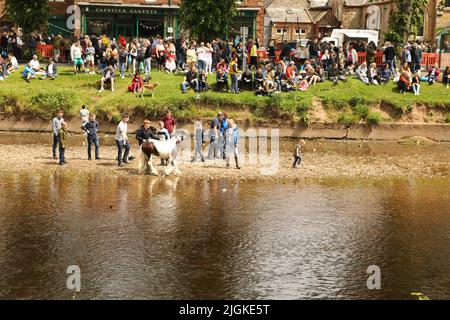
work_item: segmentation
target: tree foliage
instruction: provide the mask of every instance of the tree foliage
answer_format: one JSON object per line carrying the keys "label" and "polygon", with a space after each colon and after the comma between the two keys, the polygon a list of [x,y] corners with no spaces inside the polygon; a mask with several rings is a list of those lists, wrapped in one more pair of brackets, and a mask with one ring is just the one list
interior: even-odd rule
{"label": "tree foliage", "polygon": [[38,30],[44,26],[47,25],[50,12],[49,0],[6,0],[6,13],[11,21],[16,25],[22,27],[25,33],[29,33]]}
{"label": "tree foliage", "polygon": [[237,9],[236,0],[182,0],[179,13],[181,21],[181,25],[185,30],[189,30],[191,35],[192,36],[200,40],[206,41],[216,37],[223,37],[227,35],[229,31],[232,18],[237,14]]}
{"label": "tree foliage", "polygon": [[411,35],[417,35],[419,27],[423,24],[424,18],[424,12],[425,8],[428,3],[428,0],[394,0],[395,6],[395,10],[390,19],[389,28],[385,35],[385,39],[399,45],[405,43]]}

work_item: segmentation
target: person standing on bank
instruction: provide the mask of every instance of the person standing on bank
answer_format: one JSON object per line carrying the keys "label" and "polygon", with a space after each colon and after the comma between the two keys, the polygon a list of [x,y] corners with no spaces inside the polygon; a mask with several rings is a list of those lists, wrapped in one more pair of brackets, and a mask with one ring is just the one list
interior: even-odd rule
{"label": "person standing on bank", "polygon": [[59,165],[64,165],[68,163],[65,160],[65,152],[67,145],[68,132],[67,131],[67,126],[66,122],[61,122],[61,127],[58,131],[59,145]]}
{"label": "person standing on bank", "polygon": [[296,145],[294,152],[294,162],[292,167],[294,168],[298,168],[300,165],[303,159],[304,147],[305,149],[306,143],[304,139],[300,140],[300,144]]}
{"label": "person standing on bank", "polygon": [[152,139],[156,140],[160,140],[160,137],[157,132],[156,128],[151,127],[151,123],[150,120],[145,119],[147,120],[144,120],[143,124],[136,132],[136,138],[138,141],[140,147],[144,142],[146,140]]}
{"label": "person standing on bank", "polygon": [[81,109],[79,115],[80,113],[81,124],[82,126],[89,121],[90,117],[89,118],[90,113],[86,106],[87,105],[83,105]]}
{"label": "person standing on bank", "polygon": [[124,113],[121,122],[118,124],[116,132],[115,139],[118,150],[118,157],[117,155],[118,166],[121,167],[123,163],[128,163],[128,157],[131,147],[128,138],[127,133],[128,127],[127,125],[129,121],[129,117],[128,113]]}
{"label": "person standing on bank", "polygon": [[93,144],[95,147],[95,158],[96,160],[100,160],[99,153],[99,141],[98,134],[99,124],[96,120],[96,116],[95,114],[91,114],[90,116],[89,114],[89,121],[83,124],[81,128],[87,134],[88,152],[88,160],[92,160],[92,157],[91,150]]}
{"label": "person standing on bank", "polygon": [[59,142],[59,138],[58,133],[61,128],[61,125],[64,121],[63,115],[64,115],[63,111],[59,110],[56,116],[52,121],[53,141],[52,151],[53,153],[53,159],[57,160],[57,153],[56,153]]}
{"label": "person standing on bank", "polygon": [[230,164],[231,154],[234,154],[235,163],[236,165],[236,169],[240,169],[238,157],[239,155],[239,129],[233,119],[229,119],[228,121],[229,129],[227,129],[226,140],[227,138],[226,147],[226,164],[227,168],[230,168]]}
{"label": "person standing on bank", "polygon": [[165,114],[162,120],[164,124],[164,126],[168,131],[170,135],[172,138],[176,130],[176,126],[177,122],[175,118],[173,117],[171,111],[166,109]]}

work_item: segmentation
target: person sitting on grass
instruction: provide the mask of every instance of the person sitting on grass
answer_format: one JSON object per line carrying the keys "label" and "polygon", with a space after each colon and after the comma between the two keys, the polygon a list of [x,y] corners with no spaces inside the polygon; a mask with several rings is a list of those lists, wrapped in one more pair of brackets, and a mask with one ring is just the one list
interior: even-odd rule
{"label": "person sitting on grass", "polygon": [[143,80],[141,76],[139,71],[136,71],[136,73],[133,78],[132,81],[132,82],[128,87],[128,91],[136,94],[140,90],[143,85]]}
{"label": "person sitting on grass", "polygon": [[242,74],[242,82],[241,80],[242,85],[242,89],[246,89],[251,91],[253,88],[253,75],[249,68]]}
{"label": "person sitting on grass", "polygon": [[66,165],[67,163],[65,159],[65,150],[66,152],[68,134],[67,127],[67,123],[62,121],[61,126],[61,127],[58,131],[59,151],[59,165]]}
{"label": "person sitting on grass", "polygon": [[369,82],[374,85],[379,85],[381,82],[381,78],[375,62],[371,63],[369,68],[368,73]]}
{"label": "person sitting on grass", "polygon": [[414,93],[414,95],[420,95],[420,76],[418,72],[416,72],[413,77],[412,80],[412,89]]}
{"label": "person sitting on grass", "polygon": [[105,68],[102,72],[101,85],[99,92],[103,92],[104,90],[104,85],[106,82],[110,82],[111,86],[111,91],[114,92],[115,72],[114,66],[110,65],[109,66]]}
{"label": "person sitting on grass", "polygon": [[261,67],[258,67],[258,68],[254,76],[254,88],[256,89],[262,86],[264,79],[264,74]]}
{"label": "person sitting on grass", "polygon": [[199,91],[204,92],[208,91],[207,74],[206,70],[202,70],[200,74],[199,75]]}
{"label": "person sitting on grass", "polygon": [[175,56],[171,54],[168,54],[166,59],[165,64],[166,73],[175,73],[177,70],[175,59]]}
{"label": "person sitting on grass", "polygon": [[17,70],[19,70],[19,65],[17,60],[13,53],[14,52],[9,52],[8,55],[8,73],[12,73]]}
{"label": "person sitting on grass", "polygon": [[401,74],[399,79],[397,83],[400,91],[400,93],[404,94],[411,89],[411,83],[409,80],[409,76],[408,72],[404,71]]}
{"label": "person sitting on grass", "polygon": [[444,71],[443,74],[442,82],[445,84],[447,89],[449,88],[450,82],[450,66],[447,66]]}
{"label": "person sitting on grass", "polygon": [[380,78],[381,84],[386,85],[389,81],[392,75],[391,72],[390,64],[386,63],[381,71]]}
{"label": "person sitting on grass", "polygon": [[31,79],[36,77],[36,73],[30,65],[30,63],[28,63],[25,67],[25,68],[22,74],[23,79],[28,83],[30,83],[30,79]]}
{"label": "person sitting on grass", "polygon": [[367,62],[363,62],[357,69],[356,71],[356,75],[359,80],[366,84],[370,84],[368,76]]}
{"label": "person sitting on grass", "polygon": [[225,87],[227,93],[229,90],[229,86],[227,73],[222,69],[218,69],[216,73],[216,81],[215,90],[218,91],[222,92]]}
{"label": "person sitting on grass", "polygon": [[52,58],[50,58],[49,61],[48,65],[46,67],[46,75],[42,78],[41,78],[42,80],[47,78],[47,77],[51,79],[49,80],[54,80],[57,76],[57,67]]}
{"label": "person sitting on grass", "polygon": [[1,63],[0,66],[0,81],[3,81],[5,78],[5,74],[4,67]]}
{"label": "person sitting on grass", "polygon": [[192,65],[189,70],[189,71],[186,72],[183,82],[181,84],[182,90],[182,94],[187,93],[187,88],[193,88],[197,93],[199,90],[199,86],[198,75],[196,69],[194,65]]}
{"label": "person sitting on grass", "polygon": [[44,69],[40,67],[40,62],[39,64],[38,57],[35,55],[34,55],[29,63],[29,66],[33,69],[35,73],[40,74],[45,74],[45,70]]}
{"label": "person sitting on grass", "polygon": [[440,70],[437,64],[435,64],[429,69],[428,74],[428,81],[429,85],[431,85],[436,81],[439,79],[440,71]]}
{"label": "person sitting on grass", "polygon": [[329,73],[329,77],[331,81],[332,81],[334,85],[336,85],[338,84],[339,76],[338,64],[336,63],[334,63],[331,68]]}

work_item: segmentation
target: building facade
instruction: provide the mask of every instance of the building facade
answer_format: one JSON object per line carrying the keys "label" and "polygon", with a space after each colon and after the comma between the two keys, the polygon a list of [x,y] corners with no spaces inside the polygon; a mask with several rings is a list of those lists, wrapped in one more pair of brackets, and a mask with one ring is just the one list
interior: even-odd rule
{"label": "building facade", "polygon": [[[52,13],[49,23],[49,33],[102,34],[114,37],[121,35],[128,37],[148,37],[158,35],[166,37],[177,37],[180,31],[180,18],[178,13],[181,0],[56,0],[51,1]],[[263,0],[241,0],[239,3],[238,12],[231,25],[231,33],[238,33],[241,27],[248,27],[250,37],[263,38],[263,29],[264,9]],[[75,14],[79,14],[80,22],[77,26],[71,26],[72,21],[71,17]]]}

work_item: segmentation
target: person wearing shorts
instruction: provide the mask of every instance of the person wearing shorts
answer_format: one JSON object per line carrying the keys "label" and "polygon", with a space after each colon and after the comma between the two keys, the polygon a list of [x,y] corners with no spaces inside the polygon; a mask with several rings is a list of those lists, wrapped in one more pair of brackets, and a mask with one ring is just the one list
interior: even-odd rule
{"label": "person wearing shorts", "polygon": [[72,46],[70,51],[71,53],[71,58],[73,62],[73,70],[76,75],[77,71],[84,72],[84,62],[82,58],[82,48],[79,40],[77,40]]}

